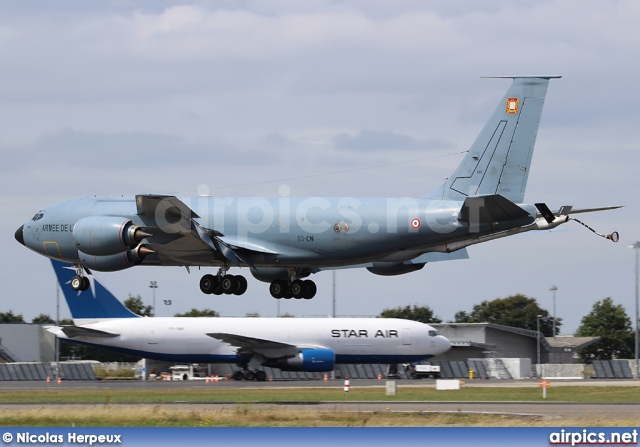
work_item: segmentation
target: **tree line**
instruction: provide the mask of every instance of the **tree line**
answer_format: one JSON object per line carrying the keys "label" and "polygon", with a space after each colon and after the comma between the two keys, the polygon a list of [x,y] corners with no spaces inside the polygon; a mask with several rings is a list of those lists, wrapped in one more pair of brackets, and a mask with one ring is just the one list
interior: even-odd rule
{"label": "tree line", "polygon": [[[593,304],[592,311],[583,317],[575,337],[600,337],[599,341],[579,351],[578,354],[582,362],[589,363],[594,360],[603,360],[633,358],[635,348],[635,335],[630,318],[622,305],[617,305],[608,297]],[[455,314],[453,323],[490,323],[537,331],[539,326],[540,332],[547,337],[559,334],[562,323],[562,318],[556,318],[554,335],[553,330],[553,317],[547,310],[540,307],[535,299],[521,294],[517,294],[503,298],[498,298],[490,301],[486,300],[474,306],[470,312],[460,311]],[[107,362],[123,362],[136,361],[140,358],[92,347],[60,340],[60,357],[64,359],[89,359]],[[383,310],[378,317],[407,319],[425,323],[442,323],[429,306],[419,306],[414,304]],[[154,307],[143,304],[141,296],[130,296],[123,304],[135,314],[149,317],[153,315]],[[174,314],[178,317],[220,317],[219,312],[209,309],[198,310],[194,308],[187,312]],[[0,323],[25,323],[21,314],[15,314],[10,310],[6,312],[0,312]],[[40,314],[32,320],[32,324],[56,324],[49,315]],[[72,325],[73,321],[69,319],[59,321],[59,325]],[[257,312],[245,315],[249,317],[260,317]],[[280,317],[294,317],[290,313]]]}
{"label": "tree line", "polygon": [[[635,334],[631,320],[622,305],[617,305],[608,297],[593,304],[592,311],[583,317],[580,325],[574,335],[578,337],[600,337],[600,340],[577,352],[582,363],[590,363],[594,360],[629,359],[634,357],[635,347]],[[539,323],[539,331],[547,337],[559,334],[563,319],[556,317],[555,334],[553,332],[553,316],[546,310],[540,307],[535,299],[520,294],[490,301],[486,300],[474,306],[471,312],[460,311],[455,314],[453,323],[490,323],[537,331]],[[435,315],[430,307],[413,305],[388,309],[381,312],[380,317],[389,318],[403,318],[428,323],[442,323],[443,321]]]}

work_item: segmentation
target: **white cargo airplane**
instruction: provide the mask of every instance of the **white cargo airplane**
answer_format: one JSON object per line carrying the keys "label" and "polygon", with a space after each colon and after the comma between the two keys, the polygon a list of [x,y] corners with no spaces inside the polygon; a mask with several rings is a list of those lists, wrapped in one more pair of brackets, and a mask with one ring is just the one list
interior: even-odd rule
{"label": "white cargo airplane", "polygon": [[89,288],[85,291],[73,290],[71,283],[76,271],[72,265],[52,260],[53,266],[74,320],[74,326],[54,326],[46,328],[61,339],[152,359],[185,363],[235,363],[244,369],[235,378],[266,380],[266,373],[258,368],[262,366],[274,367],[286,371],[320,372],[333,370],[335,364],[359,363],[408,363],[430,358],[450,350],[451,342],[429,325],[410,320],[375,318],[296,318],[140,317],[129,310],[91,275]]}

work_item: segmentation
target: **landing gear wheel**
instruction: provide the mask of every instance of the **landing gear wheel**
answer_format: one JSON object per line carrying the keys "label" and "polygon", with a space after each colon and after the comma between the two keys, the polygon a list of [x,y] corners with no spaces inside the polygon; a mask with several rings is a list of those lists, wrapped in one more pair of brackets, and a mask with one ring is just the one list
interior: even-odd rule
{"label": "landing gear wheel", "polygon": [[220,288],[224,294],[233,294],[238,287],[239,283],[238,285],[235,275],[226,275],[221,278],[220,283]]}
{"label": "landing gear wheel", "polygon": [[202,277],[200,281],[200,288],[203,293],[207,294],[211,294],[215,291],[218,286],[218,277],[210,274],[207,274]]}
{"label": "landing gear wheel", "polygon": [[82,285],[80,290],[83,291],[84,291],[88,290],[90,286],[90,282],[88,277],[82,277]]}
{"label": "landing gear wheel", "polygon": [[287,284],[285,281],[281,280],[274,280],[270,285],[269,289],[272,296],[273,297],[279,299],[284,297],[288,290]]}
{"label": "landing gear wheel", "polygon": [[243,371],[238,370],[232,374],[232,379],[238,381],[239,381],[243,380],[244,376]]}
{"label": "landing gear wheel", "polygon": [[302,297],[305,299],[311,299],[316,295],[317,291],[317,287],[314,281],[308,280],[307,280],[303,282],[307,283],[308,288],[308,292]]}
{"label": "landing gear wheel", "polygon": [[249,370],[245,370],[243,373],[243,377],[245,379],[243,380],[252,381],[255,379],[255,375],[253,371]]}
{"label": "landing gear wheel", "polygon": [[71,286],[73,290],[78,291],[82,291],[82,287],[84,286],[84,278],[80,276],[74,276],[71,280]]}
{"label": "landing gear wheel", "polygon": [[234,293],[236,295],[241,295],[245,293],[247,289],[248,286],[246,278],[243,276],[239,275],[237,276],[236,277],[237,287]]}
{"label": "landing gear wheel", "polygon": [[306,281],[296,280],[291,283],[290,291],[293,298],[297,299],[301,299],[306,296],[309,292],[309,287]]}
{"label": "landing gear wheel", "polygon": [[265,372],[261,370],[259,370],[255,372],[255,377],[257,381],[266,381],[267,376]]}

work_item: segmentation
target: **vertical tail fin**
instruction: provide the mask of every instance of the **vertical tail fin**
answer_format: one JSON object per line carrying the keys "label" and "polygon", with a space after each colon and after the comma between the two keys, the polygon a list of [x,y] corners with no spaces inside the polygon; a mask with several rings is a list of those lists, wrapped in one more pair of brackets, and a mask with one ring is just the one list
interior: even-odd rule
{"label": "vertical tail fin", "polygon": [[76,274],[75,268],[66,263],[51,259],[52,264],[62,291],[64,295],[74,320],[76,324],[86,324],[90,322],[116,318],[131,318],[140,317],[128,309],[113,295],[93,277],[89,277],[92,286],[87,290],[82,292],[73,290],[70,284],[71,280]]}
{"label": "vertical tail fin", "polygon": [[516,203],[523,202],[534,147],[549,80],[561,76],[508,76],[513,79],[512,84],[455,172],[436,190],[427,197],[445,199],[462,200],[470,196],[499,194]]}

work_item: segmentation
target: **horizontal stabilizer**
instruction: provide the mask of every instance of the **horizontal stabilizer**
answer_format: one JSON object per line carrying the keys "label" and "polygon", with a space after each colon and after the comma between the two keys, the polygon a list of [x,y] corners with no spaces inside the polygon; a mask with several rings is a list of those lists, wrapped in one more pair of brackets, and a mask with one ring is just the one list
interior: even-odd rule
{"label": "horizontal stabilizer", "polygon": [[119,336],[121,334],[103,331],[84,327],[76,326],[63,326],[60,328],[65,335],[70,338],[84,337],[105,338],[111,338]]}
{"label": "horizontal stabilizer", "polygon": [[529,213],[519,206],[500,195],[492,195],[476,197],[468,197],[466,198],[460,211],[458,219],[463,222],[478,224],[489,224],[497,222],[502,222],[529,217]]}
{"label": "horizontal stabilizer", "polygon": [[565,206],[561,207],[558,211],[553,212],[549,209],[547,205],[543,203],[536,203],[535,205],[539,212],[538,217],[544,217],[547,222],[551,222],[558,216],[567,216],[570,214],[577,214],[593,212],[605,211],[609,210],[618,209],[624,207],[623,205],[611,206],[595,208],[575,209],[571,206]]}
{"label": "horizontal stabilizer", "polygon": [[[611,206],[595,208],[575,209],[571,209],[571,214],[576,214],[593,212],[604,211],[622,208],[625,205],[619,205],[617,206]],[[554,214],[558,214],[561,213],[562,209],[556,213]]]}

